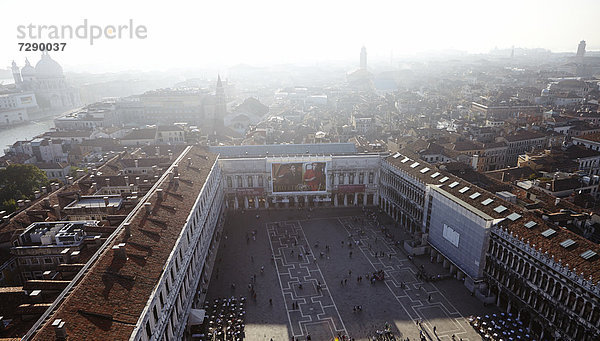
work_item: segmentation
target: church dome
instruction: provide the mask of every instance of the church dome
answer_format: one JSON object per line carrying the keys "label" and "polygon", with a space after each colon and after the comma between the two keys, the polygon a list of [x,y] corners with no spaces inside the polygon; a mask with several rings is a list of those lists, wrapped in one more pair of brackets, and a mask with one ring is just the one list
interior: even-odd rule
{"label": "church dome", "polygon": [[55,61],[46,53],[43,53],[40,61],[36,64],[35,68],[36,76],[39,78],[45,78],[62,77],[64,76],[62,67]]}
{"label": "church dome", "polygon": [[26,58],[25,65],[22,69],[21,67],[21,73],[22,77],[31,76],[35,76],[36,70],[31,66],[30,62]]}

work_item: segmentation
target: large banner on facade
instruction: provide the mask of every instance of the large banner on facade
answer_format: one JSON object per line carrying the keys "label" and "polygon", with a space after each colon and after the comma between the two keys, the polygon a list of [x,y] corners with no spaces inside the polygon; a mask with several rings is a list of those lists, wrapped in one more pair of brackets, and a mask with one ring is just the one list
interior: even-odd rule
{"label": "large banner on facade", "polygon": [[326,162],[297,162],[295,163],[275,163],[271,164],[272,170],[272,184],[274,193],[289,192],[325,192],[327,183],[326,178]]}

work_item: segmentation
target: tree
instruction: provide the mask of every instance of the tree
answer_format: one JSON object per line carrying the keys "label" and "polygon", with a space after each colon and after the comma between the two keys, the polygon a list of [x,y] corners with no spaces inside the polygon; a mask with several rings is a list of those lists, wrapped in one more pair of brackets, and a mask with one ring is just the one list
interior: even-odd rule
{"label": "tree", "polygon": [[16,164],[8,166],[4,169],[0,169],[0,205],[2,205],[2,210],[13,211],[16,209],[14,205],[15,202],[22,199],[29,199],[33,197],[35,191],[39,190],[43,186],[48,185],[48,180],[44,172],[35,166],[30,164]]}

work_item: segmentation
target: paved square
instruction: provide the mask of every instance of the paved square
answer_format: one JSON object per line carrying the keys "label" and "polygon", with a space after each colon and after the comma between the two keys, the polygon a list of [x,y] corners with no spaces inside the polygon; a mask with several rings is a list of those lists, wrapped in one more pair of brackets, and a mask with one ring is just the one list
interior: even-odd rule
{"label": "paved square", "polygon": [[[256,220],[254,212],[229,214],[208,291],[208,299],[240,295],[248,297],[246,320],[246,339],[251,340],[305,340],[309,333],[313,340],[330,340],[339,334],[346,334],[358,340],[366,340],[389,323],[395,336],[418,341],[420,331],[416,322],[420,320],[423,332],[429,340],[450,340],[453,334],[457,340],[481,340],[479,336],[468,324],[465,317],[469,315],[496,312],[493,307],[485,307],[466,290],[460,281],[449,279],[434,283],[423,282],[416,277],[417,268],[394,243],[403,237],[403,228],[390,227],[387,237],[379,226],[389,218],[381,215],[376,222],[367,218],[361,209],[334,209],[259,211],[260,218]],[[384,271],[386,279],[372,283],[367,278],[380,269]],[[444,271],[439,264],[426,264],[429,269]],[[428,257],[416,258],[415,263],[429,263]],[[255,288],[256,300],[252,299],[250,287]],[[353,307],[361,305],[363,310],[355,311]]]}

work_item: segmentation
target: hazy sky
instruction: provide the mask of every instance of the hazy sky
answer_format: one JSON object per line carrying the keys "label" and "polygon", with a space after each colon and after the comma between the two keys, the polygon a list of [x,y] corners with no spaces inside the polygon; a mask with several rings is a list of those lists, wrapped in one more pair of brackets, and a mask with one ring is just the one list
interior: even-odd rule
{"label": "hazy sky", "polygon": [[[179,0],[155,1],[108,0],[96,1],[1,0],[2,18],[0,22],[0,66],[5,67],[14,59],[21,67],[26,56],[34,63],[39,59],[39,52],[18,52],[18,42],[67,42],[65,51],[50,54],[68,70],[84,70],[90,65],[100,66],[95,70],[160,69],[229,65],[241,63],[258,64],[358,59],[360,48],[364,43],[371,59],[389,60],[392,50],[394,56],[409,56],[418,52],[446,49],[456,49],[473,53],[486,52],[494,48],[525,47],[540,47],[558,51],[575,51],[579,40],[586,39],[588,50],[600,50],[600,0],[492,1],[443,0],[439,1],[330,1],[326,0],[278,1],[244,0],[183,1]],[[63,39],[49,40],[17,39],[17,25],[80,25],[88,18],[88,25],[128,25],[130,18],[137,24],[147,26],[147,39],[98,40],[92,45],[84,39]]]}

